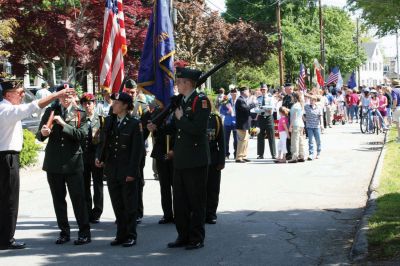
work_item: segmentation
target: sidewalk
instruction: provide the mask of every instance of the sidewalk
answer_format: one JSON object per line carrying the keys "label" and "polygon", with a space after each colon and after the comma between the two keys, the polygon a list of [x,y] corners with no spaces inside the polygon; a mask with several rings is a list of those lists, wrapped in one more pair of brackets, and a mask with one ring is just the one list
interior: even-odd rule
{"label": "sidewalk", "polygon": [[[348,257],[357,224],[361,216],[367,197],[366,193],[383,139],[383,135],[360,135],[358,124],[336,126],[322,135],[323,147],[321,159],[305,163],[278,165],[273,163],[271,159],[255,160],[246,164],[238,164],[228,161],[222,178],[218,224],[206,226],[206,237],[205,248],[194,251],[186,251],[182,249],[166,249],[166,243],[176,239],[176,232],[173,225],[157,225],[162,213],[160,204],[159,185],[157,181],[147,179],[144,191],[145,217],[142,224],[138,226],[138,245],[132,248],[112,247],[108,243],[113,239],[115,232],[114,218],[106,186],[105,190],[105,210],[100,224],[92,226],[92,244],[78,247],[71,243],[61,246],[53,245],[58,233],[50,193],[44,172],[38,170],[27,173],[23,172],[21,182],[20,213],[16,238],[27,242],[29,249],[17,251],[0,251],[0,265],[44,264],[107,265],[124,264],[147,265],[298,265],[349,264]],[[249,147],[249,159],[256,158],[256,140],[251,140]],[[151,161],[147,160],[144,177],[152,178]],[[68,199],[70,220],[76,232],[71,204]],[[72,238],[76,238],[76,233],[72,233]]]}

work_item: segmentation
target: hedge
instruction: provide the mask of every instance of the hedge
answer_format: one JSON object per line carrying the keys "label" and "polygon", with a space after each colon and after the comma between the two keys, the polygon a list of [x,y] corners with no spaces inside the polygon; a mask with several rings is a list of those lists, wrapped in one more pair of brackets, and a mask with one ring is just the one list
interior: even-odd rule
{"label": "hedge", "polygon": [[24,128],[23,135],[23,148],[20,155],[20,165],[21,167],[25,167],[33,165],[37,162],[38,157],[38,153],[41,147],[35,142],[35,135],[31,132],[25,129]]}

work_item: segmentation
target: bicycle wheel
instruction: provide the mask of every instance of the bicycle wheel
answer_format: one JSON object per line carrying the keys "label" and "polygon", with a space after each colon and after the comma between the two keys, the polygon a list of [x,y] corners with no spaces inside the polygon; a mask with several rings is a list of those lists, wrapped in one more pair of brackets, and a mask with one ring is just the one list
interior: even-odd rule
{"label": "bicycle wheel", "polygon": [[368,119],[366,119],[366,118],[362,116],[361,118],[360,125],[360,129],[363,134],[367,133],[368,131]]}

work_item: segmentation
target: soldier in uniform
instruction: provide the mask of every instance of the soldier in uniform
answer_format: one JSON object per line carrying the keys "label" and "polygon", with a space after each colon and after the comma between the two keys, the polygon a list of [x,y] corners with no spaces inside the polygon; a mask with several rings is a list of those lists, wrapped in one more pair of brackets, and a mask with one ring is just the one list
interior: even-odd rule
{"label": "soldier in uniform", "polygon": [[[38,140],[43,141],[48,138],[48,143],[46,148],[43,166],[43,170],[47,172],[47,177],[51,192],[58,225],[61,231],[55,244],[64,244],[70,240],[70,227],[67,214],[67,204],[65,198],[68,190],[73,207],[75,215],[79,228],[78,239],[73,243],[76,245],[86,244],[91,242],[91,238],[89,220],[85,198],[83,172],[84,170],[81,144],[88,133],[88,125],[84,113],[76,107],[74,100],[74,96],[69,96],[61,99],[51,107],[47,109],[42,118],[37,135]],[[63,89],[65,86],[60,86],[58,90]]]}
{"label": "soldier in uniform", "polygon": [[136,228],[136,221],[138,205],[138,188],[141,177],[140,165],[144,152],[144,145],[142,133],[142,126],[139,120],[129,115],[133,107],[133,100],[131,96],[126,93],[120,93],[113,96],[114,101],[112,107],[114,115],[106,118],[106,123],[102,135],[96,158],[96,166],[100,167],[104,166],[104,175],[106,178],[113,209],[116,217],[117,229],[116,238],[110,244],[113,246],[121,245],[125,247],[130,247],[136,244],[137,235]]}
{"label": "soldier in uniform", "polygon": [[[98,223],[103,210],[103,169],[95,166],[95,156],[98,144],[100,141],[100,132],[104,125],[105,118],[99,115],[95,109],[95,105],[96,101],[94,95],[90,93],[85,93],[81,96],[80,102],[86,112],[86,122],[88,125],[88,134],[82,143],[84,166],[84,172],[85,192],[87,208],[88,208],[89,219],[91,223]],[[91,185],[93,179],[93,198],[91,191]]]}
{"label": "soldier in uniform", "polygon": [[148,131],[152,132],[153,138],[153,149],[151,155],[156,161],[156,167],[159,178],[161,197],[161,203],[163,211],[163,217],[159,220],[158,224],[166,224],[174,222],[172,194],[173,166],[173,152],[172,150],[174,143],[175,132],[173,122],[173,116],[172,114],[166,118],[159,127],[151,122],[147,124]]}
{"label": "soldier in uniform", "polygon": [[206,223],[211,224],[216,224],[217,220],[217,216],[216,213],[219,201],[220,186],[221,180],[221,171],[225,166],[225,148],[224,129],[221,117],[215,113],[211,113],[209,119],[208,128],[207,130],[209,143],[211,159],[211,163],[208,168],[207,191]]}
{"label": "soldier in uniform", "polygon": [[[293,96],[292,97],[293,91],[293,87],[291,83],[287,83],[286,85],[285,83],[285,95],[283,98],[282,102],[282,106],[285,107],[290,110],[294,103]],[[286,158],[288,160],[290,160],[292,156],[291,151],[291,140],[289,137],[286,142],[287,151]],[[290,115],[288,115],[289,119],[290,121]]]}
{"label": "soldier in uniform", "polygon": [[265,141],[265,137],[267,137],[272,158],[275,159],[276,157],[276,149],[274,129],[274,120],[272,111],[274,107],[272,95],[267,93],[268,88],[265,84],[261,84],[261,89],[260,87],[261,95],[257,99],[259,105],[263,112],[259,113],[257,119],[258,127],[261,129],[257,137],[257,152],[258,156],[257,159],[264,159]]}
{"label": "soldier in uniform", "polygon": [[174,122],[177,129],[174,148],[173,202],[175,214],[175,222],[178,234],[176,241],[169,243],[168,247],[173,248],[185,246],[187,250],[200,248],[204,246],[205,230],[206,199],[206,190],[208,171],[208,166],[210,162],[210,153],[207,135],[207,129],[211,106],[207,97],[203,94],[199,93],[195,90],[197,82],[201,75],[200,71],[184,68],[176,68],[176,82],[179,93],[183,95],[183,98],[175,112]]}

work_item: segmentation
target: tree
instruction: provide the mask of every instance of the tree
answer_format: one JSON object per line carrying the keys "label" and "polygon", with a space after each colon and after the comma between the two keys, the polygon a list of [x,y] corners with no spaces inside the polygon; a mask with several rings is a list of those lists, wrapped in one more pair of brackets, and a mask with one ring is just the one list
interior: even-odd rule
{"label": "tree", "polygon": [[379,1],[361,0],[348,0],[347,2],[350,7],[352,11],[358,10],[362,10],[362,18],[365,22],[367,26],[373,27],[377,28],[377,35],[382,37],[386,35],[395,33],[399,30],[400,26],[400,0],[383,0]]}
{"label": "tree", "polygon": [[[51,63],[60,63],[62,68],[62,79],[66,79],[76,75],[75,70],[79,69],[83,72],[90,70],[97,74],[99,66],[100,45],[102,38],[104,7],[104,0],[57,0],[53,1],[45,0],[22,0],[18,1],[6,0],[0,0],[0,19],[15,18],[18,26],[11,35],[12,43],[3,46],[11,55],[9,60],[13,63],[14,70],[18,76],[22,76],[27,68],[35,70],[39,68],[48,68]],[[145,5],[139,0],[125,0],[125,23],[127,35],[128,53],[126,64],[131,62],[137,65],[139,56],[143,45],[147,27],[147,23],[150,13],[149,1],[143,1]],[[29,65],[24,62],[28,61]]]}
{"label": "tree", "polygon": [[275,85],[279,83],[279,69],[276,67],[278,59],[276,55],[272,55],[270,59],[265,62],[263,66],[254,66],[235,64],[234,62],[230,63],[225,67],[215,74],[212,79],[212,86],[215,90],[222,87],[226,89],[232,84],[239,86],[248,86],[251,88],[258,88],[260,83],[263,83]]}
{"label": "tree", "polygon": [[12,33],[14,29],[17,25],[15,19],[9,19],[7,20],[1,20],[0,23],[0,57],[7,57],[11,54],[9,52],[2,49],[2,48],[5,44],[10,42]]}
{"label": "tree", "polygon": [[265,34],[256,28],[251,24],[241,21],[234,23],[226,23],[224,19],[216,12],[212,12],[206,6],[203,0],[196,0],[190,1],[184,0],[176,1],[176,6],[178,10],[178,23],[176,27],[177,59],[185,60],[195,66],[200,67],[221,62],[223,60],[229,59],[244,64],[262,65],[268,57],[273,49],[273,46]]}
{"label": "tree", "polygon": [[[300,63],[302,62],[311,69],[313,60],[320,57],[319,36],[319,20],[316,0],[299,0],[297,1],[282,1],[282,21],[283,43],[285,70],[287,78],[293,82],[298,78]],[[323,7],[325,28],[324,33],[325,37],[326,61],[328,68],[336,66],[340,68],[342,73],[349,73],[363,62],[365,56],[362,52],[357,58],[357,47],[353,40],[355,32],[355,26],[347,12],[341,9],[332,7]],[[276,17],[275,8],[277,1],[253,0],[244,1],[226,0],[227,11],[224,17],[228,20],[232,19],[232,16],[240,17],[248,21],[253,21],[268,32],[268,26],[272,29],[273,34],[276,21]]]}

